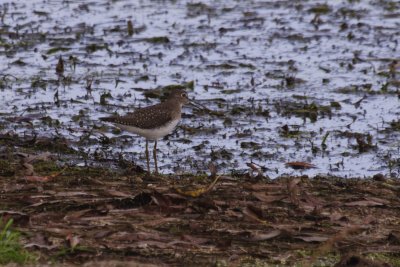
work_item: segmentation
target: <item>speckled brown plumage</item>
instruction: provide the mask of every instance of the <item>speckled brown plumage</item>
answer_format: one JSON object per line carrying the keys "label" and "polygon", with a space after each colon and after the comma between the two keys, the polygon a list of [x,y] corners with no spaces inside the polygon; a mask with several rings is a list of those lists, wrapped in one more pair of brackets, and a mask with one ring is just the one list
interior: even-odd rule
{"label": "speckled brown plumage", "polygon": [[180,119],[181,115],[181,108],[183,104],[188,103],[180,96],[186,91],[182,90],[173,90],[169,96],[166,101],[155,105],[142,108],[136,110],[132,113],[129,113],[123,116],[115,116],[100,118],[100,120],[128,126],[131,126],[143,129],[152,129],[161,127],[166,124],[173,120]]}
{"label": "speckled brown plumage", "polygon": [[150,170],[148,146],[149,139],[155,141],[153,152],[156,173],[158,173],[157,160],[157,140],[172,132],[181,119],[181,109],[183,105],[189,103],[187,93],[183,90],[178,89],[171,92],[166,101],[155,105],[135,110],[134,112],[123,116],[116,116],[100,118],[100,120],[113,123],[120,128],[129,132],[140,135],[146,138],[146,156],[148,173],[150,174]]}
{"label": "speckled brown plumage", "polygon": [[163,102],[156,105],[151,106],[140,109],[138,109],[132,113],[122,116],[114,116],[105,118],[101,118],[101,120],[118,124],[137,127],[143,129],[152,129],[157,128],[170,122],[173,118],[180,117],[180,106],[174,105],[172,109],[168,108],[167,109],[169,102]]}

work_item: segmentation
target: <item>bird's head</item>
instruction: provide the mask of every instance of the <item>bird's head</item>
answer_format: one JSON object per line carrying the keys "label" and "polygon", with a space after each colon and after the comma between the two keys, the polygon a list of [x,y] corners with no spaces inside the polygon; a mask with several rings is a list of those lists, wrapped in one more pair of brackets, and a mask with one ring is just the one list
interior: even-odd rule
{"label": "bird's head", "polygon": [[176,89],[172,91],[171,91],[169,95],[168,96],[168,100],[173,100],[177,101],[183,105],[188,104],[190,101],[188,97],[188,95],[186,91],[182,89]]}

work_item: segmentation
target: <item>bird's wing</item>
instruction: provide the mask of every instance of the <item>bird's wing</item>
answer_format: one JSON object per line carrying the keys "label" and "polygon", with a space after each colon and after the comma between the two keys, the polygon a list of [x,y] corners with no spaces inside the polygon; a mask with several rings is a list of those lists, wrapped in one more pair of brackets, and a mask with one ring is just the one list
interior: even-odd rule
{"label": "bird's wing", "polygon": [[135,110],[134,112],[123,116],[114,116],[110,117],[100,118],[100,120],[114,123],[136,127],[144,129],[149,129],[156,128],[169,122],[172,120],[172,114],[164,109],[162,103],[156,105]]}

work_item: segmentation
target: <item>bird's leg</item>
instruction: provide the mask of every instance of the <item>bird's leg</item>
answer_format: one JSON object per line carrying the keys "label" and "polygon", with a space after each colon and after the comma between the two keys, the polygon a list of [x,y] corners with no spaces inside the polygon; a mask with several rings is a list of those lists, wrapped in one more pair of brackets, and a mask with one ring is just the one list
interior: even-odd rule
{"label": "bird's leg", "polygon": [[146,151],[145,151],[147,163],[147,169],[149,176],[150,174],[150,168],[149,157],[148,144],[148,140],[146,140]]}
{"label": "bird's leg", "polygon": [[157,158],[157,151],[156,153],[157,145],[157,140],[155,140],[154,148],[153,151],[153,155],[155,163],[155,173],[158,174]]}

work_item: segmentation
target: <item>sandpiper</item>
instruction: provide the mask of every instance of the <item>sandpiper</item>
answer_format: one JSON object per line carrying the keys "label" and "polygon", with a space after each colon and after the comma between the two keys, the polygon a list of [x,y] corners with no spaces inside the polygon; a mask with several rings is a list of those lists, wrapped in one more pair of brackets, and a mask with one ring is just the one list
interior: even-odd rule
{"label": "sandpiper", "polygon": [[131,133],[137,134],[146,138],[146,150],[147,170],[150,175],[150,169],[148,145],[149,140],[154,140],[155,142],[153,151],[153,155],[155,163],[155,173],[158,174],[157,157],[156,151],[157,147],[157,140],[171,133],[175,129],[181,118],[181,112],[182,106],[190,102],[186,91],[180,89],[176,89],[171,91],[166,100],[158,104],[138,109],[133,112],[123,116],[113,116],[100,118],[100,120],[113,123],[120,128]]}

